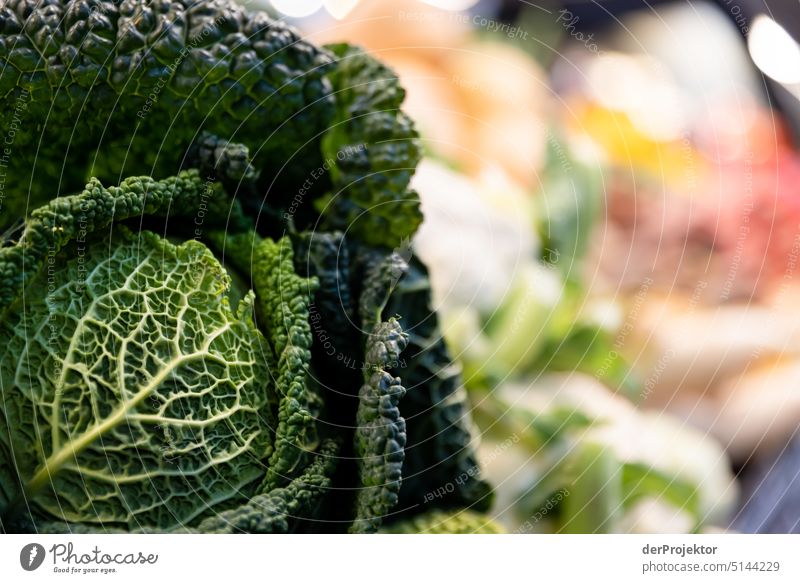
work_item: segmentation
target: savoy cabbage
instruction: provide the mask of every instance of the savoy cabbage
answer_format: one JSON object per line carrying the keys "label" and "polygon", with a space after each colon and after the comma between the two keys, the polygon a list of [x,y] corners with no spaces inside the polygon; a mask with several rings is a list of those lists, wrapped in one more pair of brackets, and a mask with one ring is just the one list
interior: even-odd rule
{"label": "savoy cabbage", "polygon": [[413,123],[399,110],[404,94],[393,73],[365,53],[344,44],[321,48],[306,43],[282,23],[218,0],[9,0],[0,5],[0,103],[20,113],[0,123],[13,140],[12,155],[2,163],[14,180],[4,184],[0,224],[7,229],[0,247],[0,530],[11,532],[321,532],[495,531],[484,515],[492,495],[477,466],[468,408],[458,369],[449,357],[431,306],[427,268],[403,247],[421,222],[418,197],[407,187],[421,153]]}

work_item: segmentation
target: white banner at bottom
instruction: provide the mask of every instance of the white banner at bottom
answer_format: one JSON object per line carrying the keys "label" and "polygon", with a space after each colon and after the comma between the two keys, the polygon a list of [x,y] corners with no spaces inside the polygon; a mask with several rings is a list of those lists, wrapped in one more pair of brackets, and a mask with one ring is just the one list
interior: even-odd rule
{"label": "white banner at bottom", "polygon": [[174,581],[227,583],[237,581],[323,581],[362,582],[388,579],[413,582],[442,581],[497,583],[517,581],[626,581],[800,582],[800,537],[793,535],[716,535],[286,535],[282,536],[222,535],[0,535],[0,581],[99,581],[111,583],[154,581]]}

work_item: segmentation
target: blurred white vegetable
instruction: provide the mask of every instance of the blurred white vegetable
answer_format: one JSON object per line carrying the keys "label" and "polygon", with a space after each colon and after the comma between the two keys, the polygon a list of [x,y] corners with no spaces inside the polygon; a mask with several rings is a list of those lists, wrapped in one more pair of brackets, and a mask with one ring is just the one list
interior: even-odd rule
{"label": "blurred white vegetable", "polygon": [[533,231],[534,217],[530,199],[499,171],[483,174],[480,180],[470,179],[432,160],[422,160],[413,181],[413,186],[420,194],[424,221],[415,238],[415,250],[430,268],[436,306],[445,310],[467,305],[481,312],[494,310],[510,293],[520,268],[533,264],[538,253],[539,243]]}

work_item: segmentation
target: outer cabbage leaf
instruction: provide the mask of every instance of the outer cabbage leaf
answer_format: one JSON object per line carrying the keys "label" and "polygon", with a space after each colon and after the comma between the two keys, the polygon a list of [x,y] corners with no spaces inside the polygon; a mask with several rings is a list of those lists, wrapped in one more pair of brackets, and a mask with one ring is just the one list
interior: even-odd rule
{"label": "outer cabbage leaf", "polygon": [[89,239],[84,252],[77,242],[56,256],[55,264],[30,281],[22,300],[0,321],[0,381],[2,385],[2,441],[13,457],[22,488],[3,502],[3,514],[26,507],[32,517],[109,527],[171,529],[250,498],[265,474],[264,460],[273,452],[270,414],[274,408],[267,385],[270,362],[269,347],[253,322],[253,295],[249,293],[234,312],[227,297],[231,279],[204,245],[193,241],[176,246],[146,231],[135,236],[120,226],[112,237]]}
{"label": "outer cabbage leaf", "polygon": [[284,484],[304,468],[310,455],[320,444],[316,425],[322,403],[315,391],[310,389],[309,372],[312,339],[309,321],[309,302],[317,286],[316,280],[299,277],[294,271],[292,245],[287,237],[276,243],[266,238],[256,244],[252,272],[253,283],[258,297],[259,313],[269,333],[269,338],[278,360],[277,373],[274,381],[281,398],[279,408],[275,450],[272,456],[266,482],[270,488]]}
{"label": "outer cabbage leaf", "polygon": [[421,155],[417,133],[411,120],[399,109],[405,95],[394,72],[359,49],[345,44],[326,46],[339,60],[328,74],[336,99],[336,114],[322,140],[321,147],[324,159],[331,164],[330,173],[334,191],[316,203],[323,216],[323,225],[328,229],[342,229],[367,244],[393,246],[413,235],[422,220],[418,195],[408,187]]}
{"label": "outer cabbage leaf", "polygon": [[379,532],[391,534],[499,534],[504,533],[503,528],[484,515],[466,510],[450,512],[441,510],[434,510],[394,524],[383,528]]}
{"label": "outer cabbage leaf", "polygon": [[[240,533],[253,533],[260,534],[306,532],[315,530],[317,516],[323,507],[326,496],[331,494],[331,476],[338,461],[339,445],[335,440],[326,440],[319,449],[314,460],[300,476],[284,487],[258,493],[252,498],[239,506],[205,518],[196,528],[178,527],[174,532],[227,534]],[[39,534],[83,534],[97,532],[97,528],[81,524],[72,524],[60,522],[40,522],[35,526]],[[103,528],[105,533],[125,533],[123,529]]]}
{"label": "outer cabbage leaf", "polygon": [[383,519],[397,504],[401,483],[403,461],[405,457],[406,431],[405,420],[401,417],[398,404],[405,392],[400,379],[387,373],[386,369],[398,361],[400,354],[406,346],[407,339],[396,319],[376,324],[367,341],[364,366],[365,382],[359,393],[359,405],[354,447],[358,460],[361,485],[356,501],[356,517],[350,532],[374,532],[380,525]]}
{"label": "outer cabbage leaf", "polygon": [[314,304],[319,318],[324,319],[325,330],[334,344],[346,346],[356,346],[358,339],[357,330],[351,318],[354,313],[356,300],[353,296],[350,285],[351,261],[349,249],[341,233],[308,232],[296,236],[295,267],[300,273],[312,273],[319,283],[319,289],[314,299]]}
{"label": "outer cabbage leaf", "polygon": [[341,233],[312,232],[294,235],[296,272],[312,276],[318,280],[319,286],[309,307],[313,338],[312,357],[315,373],[324,384],[330,422],[341,425],[352,425],[358,401],[358,391],[363,381],[362,369],[364,333],[358,319],[357,309],[359,288],[356,284],[360,274],[356,268],[349,246]]}
{"label": "outer cabbage leaf", "polygon": [[[318,50],[281,23],[231,5],[228,0],[95,2],[101,13],[87,16],[84,3],[11,0],[0,9],[0,99],[11,113],[0,125],[16,138],[3,228],[29,212],[28,203],[52,202],[32,212],[18,243],[8,235],[0,248],[0,336],[8,339],[0,353],[0,530],[25,513],[49,531],[135,530],[282,531],[303,529],[298,519],[312,517],[324,502],[326,518],[354,520],[353,530],[374,530],[398,502],[405,430],[398,403],[404,389],[391,370],[406,341],[399,322],[385,306],[406,266],[383,248],[409,240],[421,221],[418,197],[408,186],[421,152],[411,120],[399,110],[405,94],[394,73],[363,52],[341,44]],[[290,243],[260,238],[223,190],[235,191],[247,210],[258,210],[262,236],[313,224],[351,232],[347,242],[338,234],[309,237],[310,267],[294,267]],[[117,223],[141,218],[140,228],[152,228],[156,217],[197,217],[201,209],[206,221],[195,237],[221,245],[224,253],[213,256],[200,242],[173,243],[146,232],[135,237]],[[446,424],[464,425],[450,385],[444,382],[447,413],[431,394],[418,412],[416,435],[428,435],[422,425],[441,429],[449,446],[457,441]],[[87,174],[107,179],[144,172],[160,177],[194,164],[218,178],[201,179],[195,170],[162,181],[135,177],[108,189],[94,178],[79,196],[61,196],[78,188]],[[436,438],[436,453],[411,465],[461,470],[443,457]],[[321,166],[328,171],[298,200],[294,188]],[[450,365],[445,352],[409,368],[410,372]],[[174,451],[189,467],[171,474],[163,451]],[[181,241],[195,225],[185,221],[164,231]],[[332,265],[329,246],[345,242]],[[235,276],[250,280],[254,293],[247,293]],[[72,120],[76,132],[62,132],[65,119]],[[224,269],[227,257],[236,268],[234,278]],[[161,401],[161,408],[148,413],[141,408]],[[320,414],[334,438],[320,430]],[[235,234],[212,232],[233,225]],[[333,479],[335,496],[323,495]],[[50,338],[51,321],[62,327]],[[35,131],[16,131],[24,123]]]}
{"label": "outer cabbage leaf", "polygon": [[[407,438],[402,466],[402,483],[398,505],[388,489],[381,492],[386,495],[380,514],[370,512],[357,501],[361,517],[380,517],[389,513],[383,509],[392,507],[394,513],[413,514],[422,505],[433,500],[446,506],[470,506],[482,510],[488,508],[492,499],[490,487],[481,478],[474,447],[468,402],[460,378],[460,369],[450,359],[430,303],[430,284],[425,267],[415,260],[408,266],[401,254],[346,241],[338,234],[302,236],[295,264],[299,271],[305,270],[331,284],[321,286],[314,301],[321,314],[319,328],[327,332],[334,327],[327,322],[347,323],[350,330],[371,331],[385,319],[393,319],[407,330],[408,345],[392,365],[383,367],[387,379],[399,377],[407,392],[397,406],[405,421]],[[349,379],[347,367],[342,366],[328,382],[341,394],[347,390],[342,379]],[[347,331],[324,337],[338,352],[347,347]],[[342,355],[342,361],[361,363],[363,358],[352,349]],[[362,487],[377,475],[374,469],[361,473]],[[362,394],[380,395],[375,383],[367,383],[372,389],[362,388]],[[357,430],[355,456],[363,458],[362,448]],[[378,525],[378,520],[355,523],[354,529],[363,528],[365,524]],[[367,413],[364,409],[366,400],[359,401],[359,418]],[[388,435],[393,428],[392,422],[384,420],[383,426]],[[370,499],[366,491],[360,494],[362,502]],[[366,489],[378,497],[377,488],[370,487]],[[340,298],[354,298],[359,300],[344,302]],[[395,485],[390,481],[378,481],[385,485]],[[373,451],[370,459],[379,459]],[[368,414],[375,416],[374,407]],[[380,471],[391,472],[387,467]]]}
{"label": "outer cabbage leaf", "polygon": [[57,199],[32,212],[19,241],[14,246],[3,248],[0,254],[0,314],[17,298],[30,278],[36,276],[44,266],[46,260],[68,243],[108,227],[113,222],[146,215],[197,216],[200,210],[212,221],[233,216],[238,224],[242,222],[241,211],[224,193],[217,183],[204,181],[195,170],[190,170],[160,181],[147,177],[130,177],[116,187],[104,187],[99,180],[92,178],[81,193]]}
{"label": "outer cabbage leaf", "polygon": [[415,258],[409,263],[409,269],[397,282],[386,308],[387,313],[400,315],[410,342],[404,354],[404,365],[391,372],[402,377],[406,391],[402,409],[408,425],[407,455],[403,471],[404,479],[400,495],[399,509],[411,509],[434,500],[446,506],[466,506],[481,511],[488,510],[492,500],[491,486],[482,479],[474,446],[473,429],[467,395],[461,381],[460,367],[451,360],[439,328],[437,317],[431,305],[431,290],[427,270],[421,262]]}
{"label": "outer cabbage leaf", "polygon": [[288,237],[276,242],[262,238],[253,231],[230,234],[218,231],[210,234],[210,239],[225,261],[243,274],[248,274],[255,290],[260,327],[269,331],[268,340],[277,359],[277,367],[270,373],[281,397],[276,438],[276,447],[266,479],[265,487],[276,487],[286,484],[306,467],[310,455],[319,445],[320,438],[316,426],[322,409],[322,401],[317,384],[311,376],[310,370],[312,337],[309,319],[310,308],[319,285],[315,277],[303,278],[295,272],[293,245]]}
{"label": "outer cabbage leaf", "polygon": [[[349,414],[336,416],[350,425],[353,413],[356,420],[353,439],[353,453],[358,481],[350,486],[356,490],[354,505],[356,513],[350,532],[374,532],[397,504],[401,481],[406,431],[405,422],[400,413],[399,403],[405,391],[400,380],[386,371],[396,365],[408,340],[396,318],[383,321],[383,311],[397,277],[406,267],[404,261],[395,254],[368,247],[354,246],[352,251],[342,235],[314,233],[297,236],[297,269],[313,273],[322,283],[315,299],[313,320],[323,347],[317,346],[317,359],[340,409],[349,410]],[[355,396],[352,385],[361,380],[356,402],[348,396]],[[332,356],[325,346],[334,349]]]}
{"label": "outer cabbage leaf", "polygon": [[323,504],[324,497],[331,493],[331,476],[337,461],[338,445],[333,439],[324,442],[316,453],[316,457],[300,476],[291,481],[287,486],[266,491],[257,495],[241,506],[206,519],[198,526],[197,531],[207,533],[236,533],[240,532],[262,534],[296,532],[304,527],[308,530],[309,520],[314,518]]}
{"label": "outer cabbage leaf", "polygon": [[249,147],[255,168],[290,182],[322,164],[317,136],[329,126],[333,115],[331,88],[323,74],[332,63],[331,55],[307,42],[285,22],[225,0],[45,0],[3,0],[0,11],[0,133],[12,141],[14,154],[8,158],[9,176],[0,226],[56,196],[77,191],[89,175],[108,181],[118,177],[145,174],[161,178],[181,170],[187,153],[203,130]]}
{"label": "outer cabbage leaf", "polygon": [[[334,467],[339,440],[329,440],[318,451],[317,414],[321,404],[316,385],[308,379],[310,337],[308,305],[317,283],[294,274],[289,240],[275,243],[250,231],[226,234],[209,230],[208,239],[226,249],[229,262],[250,278],[257,293],[246,292],[235,313],[230,306],[243,291],[232,289],[230,275],[203,244],[193,240],[176,246],[145,230],[137,237],[115,221],[134,217],[194,215],[203,208],[210,226],[224,222],[241,230],[248,224],[237,206],[221,196],[218,184],[201,181],[195,171],[162,181],[140,178],[128,179],[118,188],[105,188],[94,179],[82,194],[53,201],[34,212],[17,244],[0,249],[0,266],[10,271],[20,265],[25,273],[2,284],[5,314],[0,324],[0,336],[10,337],[0,359],[0,387],[3,391],[0,448],[0,527],[9,530],[39,529],[48,532],[200,530],[262,532],[296,530],[319,510]],[[67,407],[60,414],[54,401]]]}

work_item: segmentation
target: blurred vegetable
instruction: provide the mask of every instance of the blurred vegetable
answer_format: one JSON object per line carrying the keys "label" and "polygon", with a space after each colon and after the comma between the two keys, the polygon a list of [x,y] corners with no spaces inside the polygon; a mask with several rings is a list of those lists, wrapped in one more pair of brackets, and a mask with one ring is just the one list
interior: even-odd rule
{"label": "blurred vegetable", "polygon": [[[640,412],[622,397],[613,395],[602,385],[587,376],[572,373],[544,376],[529,385],[507,383],[480,402],[476,420],[482,425],[488,423],[481,451],[487,471],[498,485],[497,516],[510,530],[524,524],[556,496],[558,503],[531,529],[564,532],[615,532],[645,528],[646,532],[660,531],[661,527],[640,513],[648,505],[674,518],[673,524],[682,524],[694,531],[725,517],[735,501],[736,487],[723,450],[712,439],[661,414]],[[513,457],[487,455],[498,444],[514,435],[525,436],[518,442],[525,447]],[[526,472],[529,478],[518,481],[517,476]],[[502,513],[506,505],[514,507],[510,512]]]}
{"label": "blurred vegetable", "polygon": [[425,145],[431,155],[445,160],[469,176],[478,177],[488,168],[498,167],[508,176],[530,191],[538,187],[538,173],[544,162],[548,129],[546,121],[550,112],[550,89],[543,70],[526,52],[508,43],[508,37],[497,31],[484,30],[482,35],[474,32],[475,22],[466,14],[406,0],[382,0],[360,3],[344,20],[311,35],[312,40],[331,42],[342,38],[365,47],[391,66],[399,75],[408,95],[404,108],[418,124]]}
{"label": "blurred vegetable", "polygon": [[[546,217],[553,248],[544,253],[534,239],[536,210],[508,191],[505,197],[496,197],[490,183],[472,181],[430,162],[423,163],[413,185],[419,191],[425,218],[415,248],[431,267],[434,296],[442,313],[444,334],[464,368],[477,422],[482,431],[481,459],[496,487],[495,517],[511,531],[609,532],[663,529],[683,531],[694,530],[720,519],[731,507],[735,490],[723,451],[714,442],[674,421],[638,411],[627,399],[639,400],[645,392],[644,384],[623,359],[618,334],[622,321],[613,306],[587,296],[579,269],[559,269],[559,263],[577,264],[587,244],[580,234],[591,227],[591,221],[577,214],[586,204],[551,206]],[[664,451],[665,444],[686,441],[686,447]],[[459,205],[452,205],[452,196],[444,197],[457,186]],[[598,199],[596,188],[582,199]],[[590,180],[581,184],[584,190],[598,183]],[[528,223],[520,219],[520,212],[527,209]],[[551,171],[557,176],[564,168],[558,165]],[[566,371],[561,377],[547,371]],[[461,256],[461,263],[447,260]]]}

